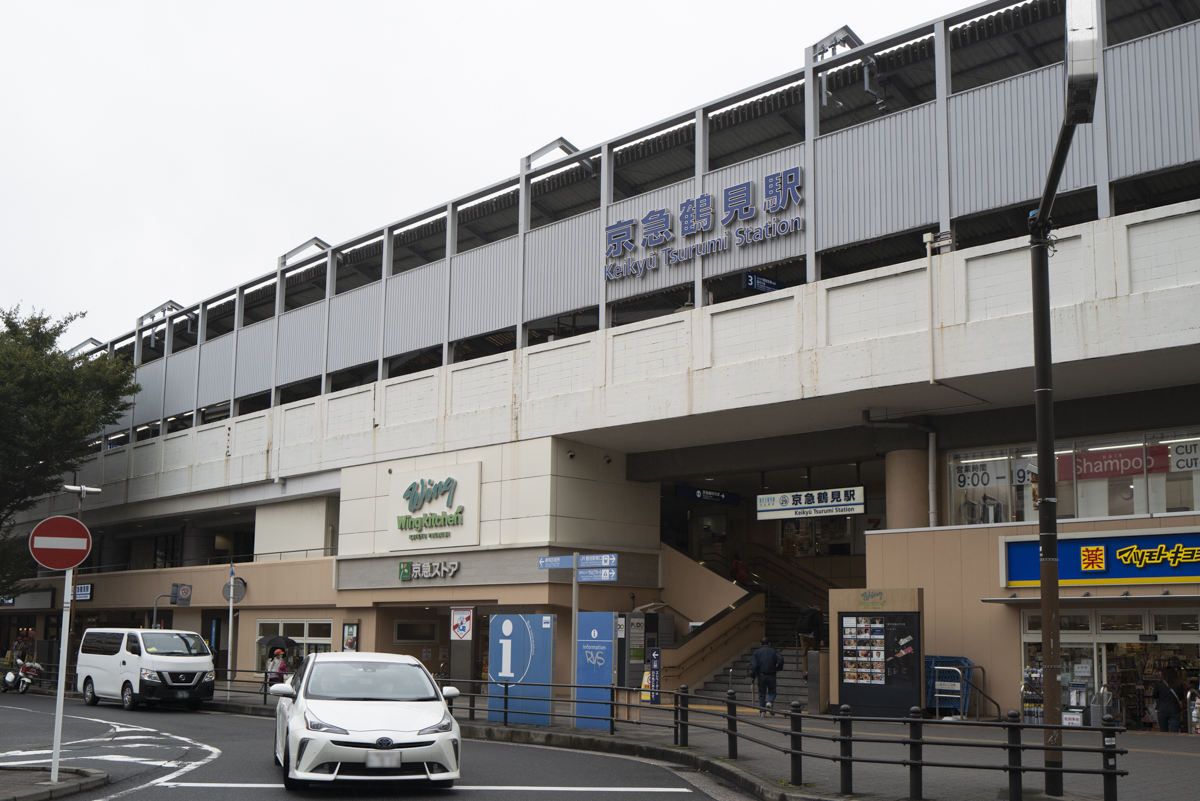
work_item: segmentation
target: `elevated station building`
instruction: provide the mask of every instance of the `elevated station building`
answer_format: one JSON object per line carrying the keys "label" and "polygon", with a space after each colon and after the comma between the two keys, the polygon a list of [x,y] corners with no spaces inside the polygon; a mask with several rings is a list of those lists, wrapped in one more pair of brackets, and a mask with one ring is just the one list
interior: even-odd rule
{"label": "elevated station building", "polygon": [[[826,598],[830,588],[924,588],[926,652],[967,657],[986,668],[992,695],[1012,709],[1023,668],[1036,667],[1040,623],[1027,546],[1037,535],[1030,480],[1034,436],[1028,214],[1040,196],[1063,108],[1063,2],[1022,3],[986,2],[865,44],[847,28],[806,48],[792,71],[582,150],[561,140],[520,160],[517,174],[334,245],[315,238],[223,294],[142,314],[131,332],[95,347],[134,360],[141,390],[128,417],[99,436],[94,455],[70,481],[103,487],[83,508],[97,545],[83,571],[74,625],[150,625],[151,599],[177,581],[194,585],[192,607],[159,610],[160,622],[210,635],[239,670],[261,669],[260,635],[286,633],[306,651],[340,649],[352,630],[361,649],[411,653],[445,673],[451,608],[556,614],[560,639],[569,642],[570,575],[538,569],[538,556],[617,552],[619,580],[581,589],[585,610],[655,610],[674,623],[664,681],[697,686],[795,609]],[[1167,660],[1196,672],[1200,629],[1200,2],[1099,1],[1104,49],[1094,124],[1079,128],[1060,187],[1051,271],[1066,658],[1079,681],[1121,687]],[[24,595],[0,610],[6,642],[20,626],[56,640],[62,589]],[[760,505],[820,506],[820,494],[852,490],[863,503],[852,512],[760,519]],[[232,564],[249,585],[230,639],[221,591]],[[46,497],[19,525],[74,510],[74,497]],[[750,564],[756,593],[729,582],[734,555]],[[470,670],[486,676],[486,651]]]}

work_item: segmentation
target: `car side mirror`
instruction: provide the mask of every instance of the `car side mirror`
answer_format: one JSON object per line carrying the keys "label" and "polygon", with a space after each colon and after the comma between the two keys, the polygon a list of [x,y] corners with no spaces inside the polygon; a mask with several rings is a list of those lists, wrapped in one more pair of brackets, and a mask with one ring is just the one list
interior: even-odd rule
{"label": "car side mirror", "polygon": [[455,686],[444,686],[442,689],[442,695],[447,700],[459,697],[460,691]]}
{"label": "car side mirror", "polygon": [[289,683],[280,683],[271,686],[268,691],[270,695],[291,698],[295,698],[295,692]]}

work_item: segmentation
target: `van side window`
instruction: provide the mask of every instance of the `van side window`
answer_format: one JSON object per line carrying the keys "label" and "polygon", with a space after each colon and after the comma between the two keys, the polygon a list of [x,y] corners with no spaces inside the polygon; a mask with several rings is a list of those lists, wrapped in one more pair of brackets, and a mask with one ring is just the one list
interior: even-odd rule
{"label": "van side window", "polygon": [[126,638],[126,650],[129,654],[139,656],[141,655],[141,648],[136,634],[129,633]]}
{"label": "van side window", "polygon": [[85,635],[81,644],[81,653],[92,655],[104,655],[103,644],[103,635],[95,632],[90,632]]}
{"label": "van side window", "polygon": [[103,655],[116,655],[120,650],[123,637],[120,633],[110,633],[103,635]]}

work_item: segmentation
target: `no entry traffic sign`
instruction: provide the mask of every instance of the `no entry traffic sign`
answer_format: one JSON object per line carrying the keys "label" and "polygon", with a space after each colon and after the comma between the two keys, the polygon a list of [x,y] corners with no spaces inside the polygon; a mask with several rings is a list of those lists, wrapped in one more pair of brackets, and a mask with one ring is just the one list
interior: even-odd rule
{"label": "no entry traffic sign", "polygon": [[89,555],[92,545],[92,539],[86,526],[74,518],[63,516],[49,517],[37,525],[30,536],[29,543],[30,552],[37,562],[48,569],[57,570],[70,570],[81,564]]}

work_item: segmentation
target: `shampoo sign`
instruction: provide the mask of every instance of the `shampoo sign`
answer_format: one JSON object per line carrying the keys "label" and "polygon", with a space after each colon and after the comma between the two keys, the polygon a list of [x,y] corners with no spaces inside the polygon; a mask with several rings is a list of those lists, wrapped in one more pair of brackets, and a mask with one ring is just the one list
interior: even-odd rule
{"label": "shampoo sign", "polygon": [[411,473],[391,475],[389,491],[389,527],[391,534],[387,539],[387,550],[400,552],[432,548],[447,549],[479,544],[481,462],[473,462]]}

